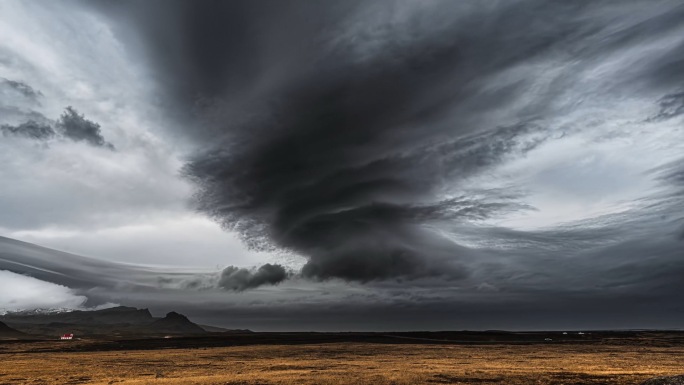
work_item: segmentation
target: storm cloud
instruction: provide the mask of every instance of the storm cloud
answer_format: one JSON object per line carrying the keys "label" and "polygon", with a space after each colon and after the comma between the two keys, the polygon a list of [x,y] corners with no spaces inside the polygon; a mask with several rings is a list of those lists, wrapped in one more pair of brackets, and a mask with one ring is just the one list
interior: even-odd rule
{"label": "storm cloud", "polygon": [[[642,92],[660,107],[659,120],[678,115],[679,96],[663,87],[661,68],[681,59],[677,51],[664,52],[655,63],[643,62],[624,74],[590,82],[582,78],[609,62],[603,58],[625,56],[645,32],[655,39],[667,39],[680,21],[684,9],[671,2],[641,15],[608,22],[623,11],[609,4],[526,1],[505,3],[493,2],[477,7],[449,2],[349,2],[334,6],[294,1],[282,6],[245,2],[191,4],[180,1],[166,3],[158,19],[158,4],[100,5],[111,14],[132,14],[151,67],[167,82],[168,102],[186,112],[182,134],[202,147],[183,170],[198,187],[196,207],[239,235],[253,249],[293,252],[308,258],[300,273],[315,279],[339,278],[365,282],[381,279],[433,277],[463,278],[471,274],[471,252],[445,230],[445,223],[475,223],[495,219],[515,211],[535,209],[516,190],[475,188],[468,181],[547,143],[586,130],[589,125],[561,123],[559,119],[581,104],[603,105],[605,93]],[[572,93],[576,85],[585,83],[585,94]],[[641,9],[644,3],[632,2],[625,9]]]}
{"label": "storm cloud", "polygon": [[288,273],[283,266],[276,264],[265,264],[256,269],[251,270],[243,268],[238,268],[234,266],[230,266],[224,269],[221,274],[218,283],[218,287],[228,290],[242,291],[247,289],[254,288],[267,284],[271,285],[275,285],[283,281],[288,277]]}
{"label": "storm cloud", "polygon": [[[586,325],[590,327],[672,327],[681,316],[682,232],[684,228],[684,93],[684,6],[677,0],[628,0],[619,2],[522,0],[463,2],[434,0],[230,2],[169,0],[161,1],[68,1],[37,5],[7,1],[6,13],[25,18],[0,18],[0,32],[22,31],[24,25],[37,26],[36,48],[20,40],[0,41],[0,77],[0,106],[5,148],[0,176],[14,182],[0,192],[3,220],[11,238],[52,243],[54,248],[75,247],[119,261],[212,266],[194,272],[84,259],[20,248],[8,240],[0,251],[0,267],[74,289],[74,295],[100,303],[112,302],[179,310],[207,318],[240,319],[273,328],[378,328],[531,327]],[[90,233],[88,248],[68,237],[74,227],[107,228],[110,221],[124,227]],[[200,246],[224,238],[244,245],[214,242],[210,259]],[[151,233],[156,246],[135,250]],[[53,34],[64,44],[55,50]]]}
{"label": "storm cloud", "polygon": [[[294,7],[303,13],[320,12],[327,26],[304,24],[316,30],[287,32],[285,39],[304,39],[320,56],[312,58],[299,51],[287,59],[307,69],[306,77],[285,77],[264,85],[269,96],[256,98],[239,107],[235,102],[218,100],[207,107],[200,104],[199,115],[208,117],[206,130],[224,132],[227,139],[215,149],[198,155],[184,170],[200,187],[197,206],[229,228],[241,234],[248,245],[258,248],[291,250],[310,258],[302,273],[309,277],[360,280],[441,275],[460,277],[467,275],[462,248],[434,228],[440,221],[486,219],[508,209],[523,207],[492,191],[482,191],[467,199],[453,197],[459,191],[457,182],[511,154],[520,155],[544,138],[533,137],[544,124],[532,121],[492,127],[473,117],[477,110],[503,108],[510,102],[508,96],[521,86],[513,84],[491,93],[481,91],[479,81],[516,62],[536,55],[551,37],[525,30],[510,43],[494,35],[485,43],[492,48],[483,52],[470,38],[478,30],[479,21],[446,22],[436,30],[426,29],[419,17],[385,25],[386,20],[371,20],[388,35],[371,36],[373,46],[362,56],[355,56],[356,47],[330,39],[309,39],[318,32],[326,36],[346,21],[298,2]],[[224,36],[245,34],[252,26],[223,27],[217,21],[204,29],[198,21],[233,15],[229,8],[195,7],[187,22],[198,39],[194,54],[198,61],[192,69],[205,85],[219,70],[218,79],[245,63],[213,55],[220,50],[202,37],[210,35],[225,44]],[[243,122],[232,122],[225,111],[242,107],[255,116]],[[274,44],[268,31],[253,36],[258,44]],[[271,20],[266,10],[243,5],[247,12]],[[211,97],[224,97],[223,90],[201,89]],[[492,23],[509,21],[503,14],[491,15]],[[297,23],[297,13],[292,11],[288,26]],[[514,17],[511,28],[526,20]],[[502,49],[509,44],[517,44],[516,50]],[[357,12],[358,3],[345,12]],[[403,36],[403,27],[413,35]],[[241,47],[222,47],[229,51]]]}

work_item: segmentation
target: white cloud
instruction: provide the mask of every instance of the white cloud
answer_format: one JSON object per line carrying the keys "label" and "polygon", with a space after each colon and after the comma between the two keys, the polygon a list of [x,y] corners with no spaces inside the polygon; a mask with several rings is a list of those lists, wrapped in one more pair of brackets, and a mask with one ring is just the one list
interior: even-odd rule
{"label": "white cloud", "polygon": [[87,300],[85,296],[77,295],[68,287],[46,282],[30,277],[13,273],[5,270],[0,270],[0,309],[12,311],[17,310],[41,308],[56,308],[79,309]]}

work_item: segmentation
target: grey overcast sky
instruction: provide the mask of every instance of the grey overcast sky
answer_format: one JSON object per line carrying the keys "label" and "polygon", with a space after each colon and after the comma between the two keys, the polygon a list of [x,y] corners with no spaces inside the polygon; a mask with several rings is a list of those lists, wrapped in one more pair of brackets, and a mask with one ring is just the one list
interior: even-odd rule
{"label": "grey overcast sky", "polygon": [[0,309],[55,308],[94,308],[118,304],[152,308],[153,312],[176,310],[205,323],[258,330],[318,330],[684,328],[684,18],[682,1],[412,0],[317,1],[64,0],[26,1],[4,0],[0,10]]}

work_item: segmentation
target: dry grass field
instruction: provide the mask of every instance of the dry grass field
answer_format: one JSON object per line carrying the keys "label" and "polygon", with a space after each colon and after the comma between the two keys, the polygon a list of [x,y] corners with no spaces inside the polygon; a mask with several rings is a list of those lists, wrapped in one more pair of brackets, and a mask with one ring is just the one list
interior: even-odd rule
{"label": "dry grass field", "polygon": [[681,374],[684,370],[684,348],[678,347],[537,344],[532,345],[440,345],[347,343],[296,345],[267,345],[178,349],[71,352],[45,352],[24,350],[20,344],[4,351],[0,356],[0,385],[17,384],[156,384],[238,385],[293,384],[339,385],[346,384],[401,385],[428,384],[620,384],[637,384],[653,376]]}

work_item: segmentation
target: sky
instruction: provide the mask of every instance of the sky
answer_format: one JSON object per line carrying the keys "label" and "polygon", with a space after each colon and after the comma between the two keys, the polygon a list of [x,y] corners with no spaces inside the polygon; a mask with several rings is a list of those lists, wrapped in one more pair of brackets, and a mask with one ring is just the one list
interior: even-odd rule
{"label": "sky", "polygon": [[89,309],[120,305],[148,308],[160,315],[175,309],[204,324],[258,330],[418,330],[683,328],[684,319],[684,129],[684,6],[678,1],[440,1],[373,0],[336,2],[289,1],[34,1],[0,1],[0,310],[43,308]]}

